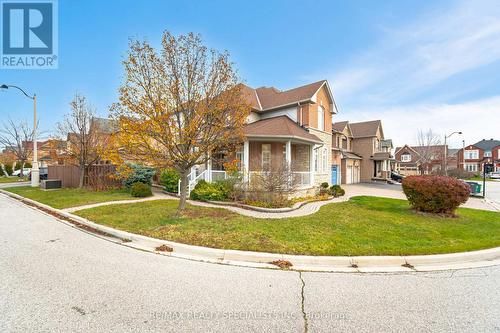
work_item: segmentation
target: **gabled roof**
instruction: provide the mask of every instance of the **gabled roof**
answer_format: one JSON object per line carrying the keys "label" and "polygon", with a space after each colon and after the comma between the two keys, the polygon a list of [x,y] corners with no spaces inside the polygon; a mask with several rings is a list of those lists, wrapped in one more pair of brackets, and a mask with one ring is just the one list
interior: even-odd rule
{"label": "gabled roof", "polygon": [[343,122],[339,122],[333,123],[332,128],[334,131],[339,132],[343,132],[346,126],[348,125],[348,121],[341,121]]}
{"label": "gabled roof", "polygon": [[319,143],[323,142],[319,138],[312,134],[292,120],[286,115],[264,119],[245,125],[243,130],[246,137],[275,137],[293,139],[291,138],[299,139],[311,142]]}
{"label": "gabled roof", "polygon": [[324,86],[326,86],[330,100],[334,107],[333,113],[336,113],[336,105],[331,91],[327,81],[326,80],[323,80],[288,90],[282,91],[274,87],[261,87],[255,89],[241,83],[241,89],[243,97],[252,108],[256,111],[265,111],[284,107],[306,102],[313,102],[316,93]]}
{"label": "gabled roof", "polygon": [[500,146],[500,140],[495,140],[493,139],[487,140],[484,139],[472,145],[480,149],[487,151],[489,151],[498,146]]}
{"label": "gabled roof", "polygon": [[355,138],[366,137],[373,137],[377,135],[377,130],[382,127],[381,126],[381,121],[379,120],[373,120],[375,121],[370,121],[354,123],[350,123],[349,125],[351,129],[353,137]]}

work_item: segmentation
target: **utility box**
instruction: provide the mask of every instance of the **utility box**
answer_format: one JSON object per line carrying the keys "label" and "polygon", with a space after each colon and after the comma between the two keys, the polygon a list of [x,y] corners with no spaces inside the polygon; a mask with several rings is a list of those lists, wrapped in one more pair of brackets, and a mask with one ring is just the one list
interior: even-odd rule
{"label": "utility box", "polygon": [[480,193],[482,185],[476,182],[467,182],[467,183],[469,186],[471,191],[471,195],[476,195]]}
{"label": "utility box", "polygon": [[41,188],[46,190],[53,189],[58,189],[62,188],[62,180],[56,179],[53,179],[49,180],[42,180],[41,184]]}

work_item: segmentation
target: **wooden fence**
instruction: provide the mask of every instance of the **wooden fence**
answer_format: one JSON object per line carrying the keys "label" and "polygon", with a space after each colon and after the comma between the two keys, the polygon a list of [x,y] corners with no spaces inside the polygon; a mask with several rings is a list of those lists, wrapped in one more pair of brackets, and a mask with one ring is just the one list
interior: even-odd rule
{"label": "wooden fence", "polygon": [[[88,168],[88,171],[84,178],[84,186],[88,186],[97,189],[103,189],[120,185],[120,181],[113,176],[116,174],[116,167],[113,165],[93,165]],[[80,171],[77,166],[69,165],[55,165],[53,166],[48,166],[48,179],[61,179],[63,188],[75,188],[79,186],[80,176]]]}

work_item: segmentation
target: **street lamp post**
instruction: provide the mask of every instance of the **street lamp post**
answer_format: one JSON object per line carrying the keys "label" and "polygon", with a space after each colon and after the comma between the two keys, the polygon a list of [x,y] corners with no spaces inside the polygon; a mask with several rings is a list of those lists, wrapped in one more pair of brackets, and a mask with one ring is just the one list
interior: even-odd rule
{"label": "street lamp post", "polygon": [[445,134],[444,141],[444,171],[446,176],[448,175],[447,166],[447,139],[452,136],[452,135],[457,134],[461,135],[463,133],[460,131],[455,131],[448,135]]}
{"label": "street lamp post", "polygon": [[0,86],[0,89],[6,89],[13,88],[17,89],[23,93],[26,97],[33,100],[34,114],[33,140],[33,157],[32,161],[31,180],[31,187],[39,187],[39,171],[37,151],[37,108],[36,110],[37,104],[37,98],[35,93],[32,97],[28,94],[21,88],[17,86],[4,84]]}

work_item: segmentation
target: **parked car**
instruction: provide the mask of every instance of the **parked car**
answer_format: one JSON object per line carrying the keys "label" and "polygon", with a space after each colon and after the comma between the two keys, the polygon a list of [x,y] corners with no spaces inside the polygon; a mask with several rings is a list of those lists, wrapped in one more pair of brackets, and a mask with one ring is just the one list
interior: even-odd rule
{"label": "parked car", "polygon": [[[40,168],[39,169],[39,180],[47,180],[48,178],[48,168],[46,167],[42,167]],[[31,171],[28,176],[28,179],[31,180]]]}
{"label": "parked car", "polygon": [[391,180],[401,183],[404,178],[404,176],[399,174],[395,172],[391,172]]}
{"label": "parked car", "polygon": [[[31,168],[23,168],[23,176],[29,175],[31,171]],[[17,170],[15,170],[12,174],[12,176],[16,176],[20,177],[21,175],[21,169]]]}
{"label": "parked car", "polygon": [[489,178],[494,179],[500,179],[500,172],[493,172],[489,174]]}

